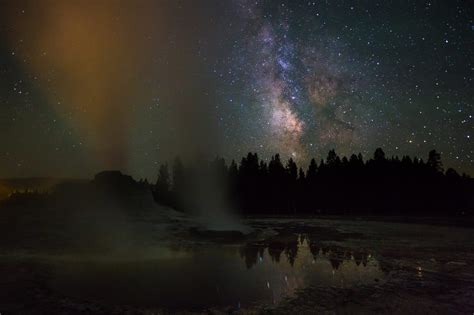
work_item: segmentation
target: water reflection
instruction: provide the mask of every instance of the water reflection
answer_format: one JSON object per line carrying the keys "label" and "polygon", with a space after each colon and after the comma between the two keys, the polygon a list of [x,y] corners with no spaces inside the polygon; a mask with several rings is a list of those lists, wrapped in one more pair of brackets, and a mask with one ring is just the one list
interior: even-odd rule
{"label": "water reflection", "polygon": [[286,257],[288,263],[293,267],[299,251],[303,251],[306,256],[309,250],[314,260],[327,258],[336,271],[343,260],[354,260],[357,265],[363,264],[365,267],[367,264],[367,259],[371,258],[371,254],[367,252],[361,251],[346,250],[336,246],[329,246],[323,247],[309,235],[301,235],[293,234],[283,235],[262,242],[248,243],[240,249],[240,255],[245,261],[246,265],[249,269],[263,259],[265,249],[267,249],[267,253],[273,262],[279,263],[281,258],[282,254]]}
{"label": "water reflection", "polygon": [[367,285],[374,284],[382,279],[384,275],[377,260],[370,253],[345,250],[336,246],[320,246],[308,235],[285,235],[260,243],[247,244],[241,248],[240,254],[249,270],[255,269],[257,273],[267,279],[266,285],[272,292],[272,302],[277,303],[285,298],[294,296],[297,290],[309,286],[341,287],[345,288],[360,285]]}
{"label": "water reflection", "polygon": [[50,286],[64,294],[82,299],[116,304],[118,302],[131,305],[187,309],[201,309],[213,307],[246,307],[255,303],[277,304],[283,299],[294,296],[299,289],[309,286],[340,287],[374,284],[383,277],[378,261],[369,253],[356,253],[335,247],[326,247],[320,246],[308,236],[290,234],[260,242],[247,244],[241,247],[229,246],[198,248],[175,248],[172,252],[176,254],[157,259],[118,261],[82,261],[63,263],[54,267],[55,273]]}

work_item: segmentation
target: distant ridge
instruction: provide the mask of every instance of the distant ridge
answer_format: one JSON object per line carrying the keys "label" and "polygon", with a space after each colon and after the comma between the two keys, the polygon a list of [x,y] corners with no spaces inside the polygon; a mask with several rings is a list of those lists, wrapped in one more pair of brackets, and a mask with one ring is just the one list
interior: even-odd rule
{"label": "distant ridge", "polygon": [[49,191],[57,185],[63,183],[72,183],[85,182],[90,181],[85,179],[64,178],[44,177],[26,177],[22,178],[10,178],[0,179],[0,200],[6,199],[12,193],[16,191]]}

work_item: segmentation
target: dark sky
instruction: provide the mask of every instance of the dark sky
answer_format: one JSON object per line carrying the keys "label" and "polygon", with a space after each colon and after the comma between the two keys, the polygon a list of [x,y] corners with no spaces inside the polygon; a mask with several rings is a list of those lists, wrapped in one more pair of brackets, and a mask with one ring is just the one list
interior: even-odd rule
{"label": "dark sky", "polygon": [[175,156],[218,155],[237,159],[249,151],[255,151],[265,158],[279,151],[285,158],[292,156],[304,165],[311,157],[323,158],[332,147],[341,155],[360,152],[369,158],[376,147],[382,147],[388,155],[415,155],[424,158],[433,147],[441,152],[445,166],[474,175],[474,85],[474,40],[474,1],[230,1],[63,1],[5,1],[0,3],[0,177],[34,176],[89,177],[99,170],[118,168],[137,177],[154,178],[158,164]]}

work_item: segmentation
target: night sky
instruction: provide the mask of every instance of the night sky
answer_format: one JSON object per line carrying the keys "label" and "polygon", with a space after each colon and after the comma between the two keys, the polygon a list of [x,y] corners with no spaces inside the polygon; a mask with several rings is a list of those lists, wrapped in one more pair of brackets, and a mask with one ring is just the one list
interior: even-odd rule
{"label": "night sky", "polygon": [[474,1],[248,1],[244,0],[212,1],[6,1],[0,3],[0,177],[34,176],[89,177],[102,169],[120,169],[137,177],[155,178],[158,164],[179,155],[185,158],[216,155],[239,159],[249,151],[256,151],[265,159],[278,152],[304,165],[311,157],[322,158],[333,148],[341,155],[361,152],[369,158],[377,147],[382,147],[387,155],[416,155],[425,159],[429,150],[434,148],[441,152],[444,165],[474,175],[474,38]]}

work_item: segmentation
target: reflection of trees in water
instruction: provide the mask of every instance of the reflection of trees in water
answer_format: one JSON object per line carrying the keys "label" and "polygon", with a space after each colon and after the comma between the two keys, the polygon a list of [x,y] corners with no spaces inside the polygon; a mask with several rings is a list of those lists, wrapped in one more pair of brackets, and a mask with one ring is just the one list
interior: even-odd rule
{"label": "reflection of trees in water", "polygon": [[298,236],[293,234],[293,237],[290,237],[287,242],[285,248],[285,254],[291,266],[292,265],[293,267],[298,251],[299,244],[298,240]]}
{"label": "reflection of trees in water", "polygon": [[311,286],[315,286],[323,288],[351,288],[362,286],[378,284],[381,279],[385,278],[385,274],[381,268],[379,262],[366,252],[362,251],[355,251],[338,246],[330,245],[320,239],[321,233],[309,233],[301,234],[280,231],[277,236],[255,243],[249,243],[241,247],[240,254],[246,265],[248,272],[253,273],[255,277],[263,279],[266,289],[271,291],[275,303],[282,299],[293,296],[301,289]]}
{"label": "reflection of trees in water", "polygon": [[273,241],[268,244],[268,250],[269,254],[273,261],[278,263],[280,260],[281,253],[283,252],[285,248],[285,244],[283,242],[277,241]]}
{"label": "reflection of trees in water", "polygon": [[337,270],[343,261],[353,260],[357,266],[362,265],[367,267],[367,262],[371,255],[364,251],[350,250],[337,246],[322,246],[318,239],[318,235],[288,233],[282,232],[277,236],[266,240],[262,242],[248,243],[241,248],[240,253],[241,257],[245,260],[246,265],[249,269],[256,265],[259,259],[263,259],[266,248],[269,256],[274,263],[280,263],[282,254],[284,254],[289,264],[293,267],[298,256],[298,251],[303,247],[307,247],[313,259],[313,263],[319,259],[324,258],[328,260],[334,270]]}
{"label": "reflection of trees in water", "polygon": [[249,244],[247,245],[242,247],[240,251],[241,256],[245,261],[245,263],[248,269],[249,269],[256,264],[259,258],[263,258],[264,249],[266,249],[262,246],[260,246],[256,244],[251,245]]}

